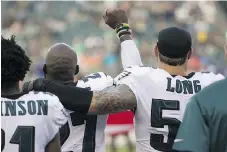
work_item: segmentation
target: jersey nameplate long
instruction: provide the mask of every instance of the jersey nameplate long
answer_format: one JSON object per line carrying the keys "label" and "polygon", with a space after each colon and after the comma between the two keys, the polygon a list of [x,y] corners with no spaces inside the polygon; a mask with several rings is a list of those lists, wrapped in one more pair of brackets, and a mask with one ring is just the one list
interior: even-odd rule
{"label": "jersey nameplate long", "polygon": [[206,86],[218,80],[223,79],[223,75],[216,75],[212,73],[203,73],[199,72],[189,75],[185,77],[177,75],[178,76],[172,76],[164,70],[160,69],[154,69],[150,67],[143,67],[135,66],[124,70],[115,80],[116,85],[124,84],[128,86],[134,93],[136,97],[137,101],[137,105],[135,113],[135,124],[136,142],[136,146],[137,152],[142,152],[153,151],[151,152],[167,151],[171,150],[180,124],[188,101],[194,94],[198,92]]}

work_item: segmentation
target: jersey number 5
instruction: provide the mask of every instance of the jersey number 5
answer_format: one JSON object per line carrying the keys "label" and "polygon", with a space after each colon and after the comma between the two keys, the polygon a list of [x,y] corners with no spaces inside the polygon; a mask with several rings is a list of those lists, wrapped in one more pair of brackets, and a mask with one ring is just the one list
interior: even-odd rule
{"label": "jersey number 5", "polygon": [[[10,138],[10,143],[13,144],[19,144],[19,152],[34,152],[35,131],[35,127],[33,126],[18,126],[11,139]],[[5,133],[3,129],[1,129],[1,150],[2,152],[5,146]]]}
{"label": "jersey number 5", "polygon": [[151,127],[156,128],[154,129],[160,130],[161,133],[164,130],[168,132],[168,135],[167,139],[163,134],[159,133],[152,133],[150,136],[150,145],[157,150],[162,151],[166,151],[171,150],[175,138],[180,124],[180,121],[175,118],[163,117],[163,110],[180,110],[180,102],[176,100],[168,100],[156,99],[152,99],[151,116]]}

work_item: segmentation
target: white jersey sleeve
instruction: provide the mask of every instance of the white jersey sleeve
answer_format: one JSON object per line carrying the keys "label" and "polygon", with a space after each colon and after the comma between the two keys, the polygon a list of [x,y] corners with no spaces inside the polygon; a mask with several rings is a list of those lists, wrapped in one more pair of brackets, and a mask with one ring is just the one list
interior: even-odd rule
{"label": "white jersey sleeve", "polygon": [[122,64],[124,69],[129,67],[138,65],[141,66],[143,65],[139,51],[134,41],[132,40],[127,40],[121,43],[121,56]]}
{"label": "white jersey sleeve", "polygon": [[201,72],[201,74],[205,77],[207,77],[208,81],[210,78],[210,83],[214,83],[215,82],[221,80],[225,78],[222,74],[215,74],[211,72]]}
{"label": "white jersey sleeve", "polygon": [[123,84],[126,85],[132,90],[138,100],[137,91],[138,93],[137,88],[138,87],[141,85],[136,85],[137,80],[139,76],[139,75],[143,75],[151,69],[150,67],[142,67],[142,68],[139,66],[135,66],[131,67],[124,69],[122,73],[121,73],[116,77],[114,79],[114,83],[117,85]]}
{"label": "white jersey sleeve", "polygon": [[[84,151],[95,152],[105,152],[105,135],[104,131],[106,126],[106,122],[108,117],[108,115],[84,115],[85,118],[79,118],[78,114],[74,112],[70,112],[70,117],[68,117],[68,122],[70,130],[70,135],[62,146],[62,151],[65,152],[73,151],[74,152],[80,152]],[[92,91],[99,91],[113,85],[113,79],[112,77],[107,75],[102,72],[97,72],[99,73],[88,74],[90,75],[86,76],[80,80],[77,81],[77,85],[75,86],[82,88],[86,88]],[[82,119],[82,123],[75,125],[74,121],[79,121],[77,120]]]}
{"label": "white jersey sleeve", "polygon": [[102,72],[96,72],[98,73],[93,73],[86,76],[81,80],[78,81],[77,87],[84,88],[88,88],[89,90],[93,90],[98,91],[102,90],[107,87],[112,86],[114,82],[112,77]]}

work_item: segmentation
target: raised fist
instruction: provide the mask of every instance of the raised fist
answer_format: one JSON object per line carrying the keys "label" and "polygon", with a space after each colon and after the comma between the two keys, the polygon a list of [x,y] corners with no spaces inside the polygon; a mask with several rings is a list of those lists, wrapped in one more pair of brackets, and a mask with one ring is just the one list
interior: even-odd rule
{"label": "raised fist", "polygon": [[105,23],[113,29],[115,29],[117,24],[124,23],[128,23],[128,18],[124,10],[120,9],[107,9],[104,14],[103,17],[105,21]]}

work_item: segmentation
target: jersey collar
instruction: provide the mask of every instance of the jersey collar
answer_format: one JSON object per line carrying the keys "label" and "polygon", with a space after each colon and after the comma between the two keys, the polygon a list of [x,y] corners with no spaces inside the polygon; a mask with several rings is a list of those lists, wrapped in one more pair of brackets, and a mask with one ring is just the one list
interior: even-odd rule
{"label": "jersey collar", "polygon": [[[183,77],[187,79],[188,79],[192,78],[195,74],[195,72],[192,72],[190,73],[186,76],[181,76]],[[178,76],[176,75],[170,75],[173,77]]]}
{"label": "jersey collar", "polygon": [[1,94],[1,97],[9,99],[17,99],[26,94],[27,93],[22,93],[21,91],[21,93],[9,95],[5,95]]}

